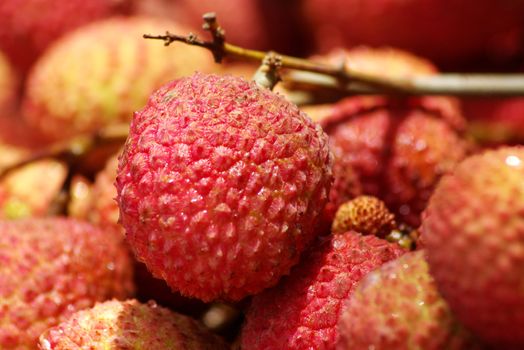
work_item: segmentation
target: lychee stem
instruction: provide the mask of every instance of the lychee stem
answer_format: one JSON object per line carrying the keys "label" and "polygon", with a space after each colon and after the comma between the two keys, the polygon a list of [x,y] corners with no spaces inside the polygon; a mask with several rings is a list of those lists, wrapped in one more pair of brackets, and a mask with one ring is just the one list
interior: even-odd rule
{"label": "lychee stem", "polygon": [[[291,56],[277,54],[281,59],[281,66],[284,68],[320,74],[322,76],[314,78],[309,75],[287,75],[284,80],[293,84],[289,85],[295,89],[311,88],[330,89],[338,90],[347,95],[362,94],[422,95],[488,96],[524,96],[524,74],[444,74],[398,78],[388,77],[380,77],[350,68],[345,65],[333,65]],[[174,42],[182,42],[190,45],[203,47],[211,51],[216,62],[220,63],[224,57],[239,58],[243,60],[248,60],[262,62],[267,55],[266,52],[244,48],[228,43],[225,39],[225,32],[219,25],[215,13],[207,13],[203,15],[204,23],[204,28],[211,33],[213,41],[203,41],[193,34],[186,36],[176,35],[168,32],[164,35],[156,35],[144,34],[143,38],[163,40],[166,47]]]}
{"label": "lychee stem", "polygon": [[35,152],[28,157],[19,162],[4,168],[0,170],[0,178],[15,170],[28,164],[40,160],[50,158],[63,161],[70,165],[80,164],[82,159],[90,152],[104,146],[121,146],[127,140],[129,125],[125,124],[119,124],[106,127],[91,135],[80,136],[65,143],[54,144],[47,148]]}
{"label": "lychee stem", "polygon": [[282,65],[281,56],[273,52],[269,52],[264,59],[262,63],[255,73],[252,79],[260,86],[272,90],[277,83],[282,80],[280,73],[280,69]]}

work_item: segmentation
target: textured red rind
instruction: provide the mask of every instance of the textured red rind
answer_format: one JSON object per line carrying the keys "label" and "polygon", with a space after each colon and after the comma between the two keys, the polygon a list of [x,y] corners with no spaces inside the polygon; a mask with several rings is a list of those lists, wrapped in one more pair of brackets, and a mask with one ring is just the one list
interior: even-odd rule
{"label": "textured red rind", "polygon": [[133,292],[132,279],[132,265],[127,249],[122,245],[122,241],[88,224],[68,219],[50,218],[0,222],[0,349],[34,349],[39,335],[46,329],[57,324],[78,310],[90,307],[96,302],[114,298],[127,298]]}
{"label": "textured red rind", "polygon": [[430,350],[451,349],[460,350],[477,348],[469,334],[465,332],[453,317],[449,307],[439,293],[431,275],[424,256],[424,250],[406,254],[395,260],[385,264],[365,277],[359,284],[348,301],[338,324],[340,336],[336,349],[366,350],[370,349],[383,350],[395,349],[400,350],[419,349]]}
{"label": "textured red rind", "polygon": [[459,320],[479,336],[497,346],[524,345],[524,296],[523,292],[524,260],[524,147],[505,147],[470,157],[459,164],[453,174],[443,177],[434,193],[424,214],[422,229],[422,237],[427,250],[430,269],[442,294]]}
{"label": "textured red rind", "polygon": [[338,209],[332,224],[332,233],[335,234],[343,233],[351,230],[356,231],[364,235],[374,235],[383,238],[389,234],[397,225],[395,221],[394,216],[380,199],[370,196],[359,196],[341,205]]}
{"label": "textured red rind", "polygon": [[364,236],[352,231],[343,234],[322,238],[318,244],[311,248],[301,261],[291,272],[290,276],[286,277],[275,287],[255,296],[246,316],[246,322],[242,331],[242,349],[250,350],[257,349],[334,349],[338,336],[337,324],[345,303],[358,283],[364,276],[384,263],[402,255],[405,251],[396,244],[385,241],[374,236]]}
{"label": "textured red rind", "polygon": [[139,260],[143,260],[155,276],[165,279],[170,286],[183,294],[204,300],[223,299],[237,300],[273,285],[297,262],[301,252],[315,236],[314,226],[326,201],[331,181],[332,158],[324,132],[295,106],[277,94],[237,77],[195,74],[166,85],[153,94],[145,108],[135,114],[128,139],[120,161],[116,182],[121,222],[126,230],[127,238]]}
{"label": "textured red rind", "polygon": [[[466,155],[467,145],[463,136],[465,125],[457,100],[448,97],[428,96],[417,98],[396,99],[378,96],[359,96],[344,99],[336,104],[318,109],[318,121],[330,137],[330,145],[335,157],[334,175],[337,186],[331,190],[329,208],[336,208],[348,199],[350,192],[375,196],[385,201],[388,207],[396,214],[398,221],[416,227],[420,224],[420,214],[425,207],[428,199],[440,177],[451,170]],[[348,67],[371,74],[381,74],[385,70],[389,76],[401,77],[434,74],[436,70],[431,63],[405,52],[389,48],[374,49],[362,47],[349,51],[335,51],[322,59],[332,63],[343,60]],[[337,169],[352,169],[355,175],[349,182],[344,185],[345,174],[337,175]],[[339,188],[341,193],[332,193]]]}
{"label": "textured red rind", "polygon": [[122,302],[114,300],[96,304],[93,308],[80,311],[74,314],[67,320],[43,333],[39,338],[38,349],[43,350],[103,349],[120,350],[130,349],[181,350],[220,350],[229,348],[224,341],[191,318],[181,315],[159,306],[152,302],[142,304],[135,300],[129,300]]}
{"label": "textured red rind", "polygon": [[67,32],[95,20],[110,16],[118,12],[116,4],[120,1],[106,0],[70,0],[66,1],[58,0],[1,0],[0,5],[0,17],[2,24],[0,28],[0,50],[5,51],[13,64],[22,72],[26,72],[42,52],[55,40]]}

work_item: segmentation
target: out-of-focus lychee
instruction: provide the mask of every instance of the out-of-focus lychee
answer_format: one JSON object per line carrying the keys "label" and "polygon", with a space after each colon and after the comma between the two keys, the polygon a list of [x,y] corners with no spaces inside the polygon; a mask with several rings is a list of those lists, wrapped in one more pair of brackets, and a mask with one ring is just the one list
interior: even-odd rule
{"label": "out-of-focus lychee", "polygon": [[58,198],[65,180],[68,172],[67,167],[64,163],[51,159],[44,159],[20,167],[9,172],[0,179],[0,217],[4,219],[16,219],[33,216],[42,216],[53,214],[53,203]]}
{"label": "out-of-focus lychee", "polygon": [[47,219],[32,219],[0,222],[0,349],[35,349],[38,337],[44,330],[59,323],[78,310],[90,307],[96,302],[114,298],[127,298],[133,289],[130,257],[120,238],[114,237],[89,224],[62,218],[51,218]]}
{"label": "out-of-focus lychee", "polygon": [[39,338],[39,350],[105,349],[109,350],[142,349],[169,350],[173,349],[188,350],[216,350],[229,348],[224,341],[191,318],[178,314],[160,306],[153,302],[142,304],[135,300],[119,301],[114,300],[96,304],[93,308],[80,311],[74,314],[67,320],[55,327],[48,330]]}
{"label": "out-of-focus lychee", "polygon": [[171,21],[154,18],[138,17],[117,17],[90,24],[68,34],[51,46],[36,64],[28,79],[23,105],[23,112],[29,123],[40,130],[51,139],[62,139],[85,133],[91,133],[108,124],[129,121],[135,111],[142,107],[151,93],[166,82],[182,76],[192,74],[195,70],[206,71],[213,65],[211,55],[200,48],[194,47],[186,47],[182,50],[164,47],[157,42],[143,39],[142,35],[146,33],[163,33],[167,30],[174,31],[184,31],[183,27]]}
{"label": "out-of-focus lychee", "polygon": [[474,343],[470,336],[454,318],[449,307],[439,294],[424,257],[424,250],[406,254],[395,260],[387,263],[369,274],[361,281],[349,299],[338,325],[340,336],[336,349],[366,350],[411,349],[439,350],[444,349],[468,349],[473,348]]}
{"label": "out-of-focus lychee", "polygon": [[453,173],[443,177],[435,191],[424,214],[422,236],[427,253],[431,272],[442,294],[459,320],[479,337],[499,348],[524,345],[524,296],[523,292],[524,260],[524,147],[504,147],[497,150],[485,152],[468,158],[459,164]]}
{"label": "out-of-focus lychee", "polygon": [[48,46],[59,37],[72,30],[95,20],[113,15],[121,10],[127,0],[70,0],[66,1],[56,0],[1,0],[0,5],[0,21],[2,25],[0,29],[0,49],[5,51],[13,64],[23,73],[27,71],[31,65]]}
{"label": "out-of-focus lychee", "polygon": [[[352,169],[356,174],[357,182],[353,178],[347,186],[339,185],[346,190],[330,195],[330,199],[337,198],[329,204],[336,208],[350,198],[343,193],[351,193],[348,189],[355,188],[355,183],[359,184],[361,193],[375,196],[384,200],[386,204],[397,216],[399,222],[417,227],[420,223],[420,214],[426,206],[427,201],[440,177],[451,170],[466,155],[467,147],[463,134],[465,124],[457,100],[439,96],[399,99],[377,96],[357,96],[345,99],[333,105],[308,110],[323,127],[330,137],[330,145],[335,157],[334,175],[336,184],[341,175],[337,175],[337,169]],[[384,70],[389,76],[402,77],[418,74],[432,74],[436,71],[430,63],[404,52],[388,48],[379,49],[359,48],[348,52],[337,51],[323,59],[332,62],[346,63],[353,69],[370,74],[379,74]]]}
{"label": "out-of-focus lychee", "polygon": [[416,54],[424,56],[449,67],[456,67],[472,60],[478,60],[478,56],[490,61],[506,61],[516,56],[522,49],[522,43],[524,36],[524,1],[520,0],[502,2],[495,0],[478,1],[474,0],[396,0],[378,1],[356,0],[304,0],[305,14],[316,38],[317,45],[322,51],[338,47],[352,47],[358,45],[366,45],[377,46],[388,45],[411,51]]}

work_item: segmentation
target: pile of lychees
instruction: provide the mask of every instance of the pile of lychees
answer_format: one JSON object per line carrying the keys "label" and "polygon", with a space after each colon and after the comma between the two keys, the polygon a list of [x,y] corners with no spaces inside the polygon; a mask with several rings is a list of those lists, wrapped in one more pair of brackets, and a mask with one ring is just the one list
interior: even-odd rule
{"label": "pile of lychees", "polygon": [[[272,90],[260,82],[256,67],[228,61],[219,66],[207,50],[193,45],[205,35],[198,26],[202,12],[215,11],[225,32],[225,41],[255,49],[279,51],[378,78],[399,79],[438,75],[440,70],[522,71],[524,60],[524,0],[505,1],[439,0],[374,1],[350,0],[215,0],[0,0],[0,350],[326,349],[361,350],[524,349],[524,145],[524,98],[460,100],[452,96],[346,95],[318,87],[314,95],[280,84]],[[189,35],[189,44],[166,48],[158,42],[143,39],[143,34],[166,34]]]}

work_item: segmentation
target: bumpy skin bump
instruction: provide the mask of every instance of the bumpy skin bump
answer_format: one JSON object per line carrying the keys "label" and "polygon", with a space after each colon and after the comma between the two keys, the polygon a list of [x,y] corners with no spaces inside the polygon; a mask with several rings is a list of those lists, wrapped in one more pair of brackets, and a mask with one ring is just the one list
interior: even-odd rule
{"label": "bumpy skin bump", "polygon": [[102,301],[112,298],[127,298],[132,291],[131,260],[120,239],[116,239],[89,224],[67,219],[54,218],[50,219],[32,219],[9,222],[0,222],[0,349],[35,349],[38,337],[44,330],[59,323],[78,310],[90,307],[98,301]]}
{"label": "bumpy skin bump", "polygon": [[[114,183],[116,178],[118,166],[118,154],[116,154],[108,160],[105,167],[97,176],[90,195],[85,213],[86,218],[91,222],[101,227],[105,230],[121,236],[125,234],[123,227],[118,224],[119,212],[119,208],[116,199],[117,193]],[[154,300],[160,304],[168,307],[172,310],[192,315],[197,315],[205,309],[207,305],[198,300],[183,297],[178,293],[174,293],[167,285],[164,280],[153,277],[150,272],[143,263],[135,261],[134,268],[134,278],[136,289],[136,298],[142,301]]]}
{"label": "bumpy skin bump", "polygon": [[145,263],[155,276],[164,278],[172,288],[188,296],[194,296],[206,301],[218,298],[237,300],[275,284],[298,260],[300,253],[315,235],[314,226],[326,201],[331,181],[332,159],[324,132],[295,106],[280,96],[237,77],[196,74],[165,85],[152,95],[146,107],[135,115],[120,163],[116,182],[121,221],[137,257]]}
{"label": "bumpy skin bump", "polygon": [[358,0],[304,0],[305,14],[311,27],[313,27],[318,47],[323,50],[338,47],[349,47],[357,45],[369,45],[373,46],[388,45],[411,51],[436,61],[440,64],[457,65],[481,57],[494,60],[507,60],[519,52],[524,34],[524,1],[520,0],[502,2],[495,0],[486,0],[481,2],[474,0],[449,0],[444,2],[439,0],[380,0],[376,1]]}
{"label": "bumpy skin bump", "polygon": [[398,259],[385,264],[365,277],[358,285],[348,302],[339,322],[339,338],[337,349],[365,350],[369,349],[384,350],[392,349],[405,350],[423,349],[427,350],[454,349],[458,350],[472,348],[473,343],[471,338],[461,327],[453,317],[448,305],[439,294],[424,257],[425,251],[418,251],[403,255]]}
{"label": "bumpy skin bump", "polygon": [[379,237],[385,237],[390,231],[396,227],[394,215],[388,210],[384,202],[375,197],[369,196],[359,196],[352,200],[343,204],[338,209],[332,227],[332,234],[338,234],[353,230],[365,235],[375,235]]}
{"label": "bumpy skin bump", "polygon": [[443,178],[434,193],[426,211],[422,227],[422,234],[431,270],[440,290],[459,320],[481,337],[497,345],[524,345],[524,282],[522,277],[524,273],[524,147],[507,148],[490,151],[468,158],[458,165],[454,173]]}
{"label": "bumpy skin bump", "polygon": [[161,350],[179,349],[183,350],[228,349],[225,342],[198,323],[189,317],[181,315],[159,306],[153,302],[142,304],[135,300],[121,301],[115,300],[97,304],[93,308],[77,312],[67,320],[43,333],[39,340],[39,350],[73,350],[77,349],[108,350],[125,350],[129,349],[140,350],[152,349]]}
{"label": "bumpy skin bump", "polygon": [[0,19],[2,23],[0,30],[0,49],[5,51],[13,64],[15,64],[20,71],[25,72],[49,44],[67,32],[90,22],[115,14],[119,9],[116,5],[125,1],[101,0],[71,0],[65,2],[61,0],[1,0],[0,5]]}
{"label": "bumpy skin bump", "polygon": [[[425,97],[400,100],[376,96],[366,97],[358,97],[345,99],[331,106],[323,106],[313,112],[319,122],[330,137],[330,146],[335,156],[335,170],[349,168],[353,169],[360,184],[362,193],[378,197],[386,202],[387,206],[396,214],[399,221],[417,227],[420,223],[420,214],[425,207],[428,199],[440,177],[451,170],[466,155],[467,147],[462,135],[465,124],[456,101],[450,98],[440,97]],[[359,48],[348,52],[336,51],[323,59],[332,62],[346,60],[349,67],[373,74],[385,71],[391,76],[402,77],[418,74],[427,75],[436,72],[431,64],[405,52],[386,48],[380,49]],[[338,196],[338,202],[329,202],[336,208],[343,203]],[[335,171],[335,184],[345,174],[338,175]],[[355,188],[355,181],[351,180],[350,184],[344,187]],[[330,194],[330,198],[336,198]]]}
{"label": "bumpy skin bump", "polygon": [[290,276],[283,278],[280,284],[254,297],[246,316],[246,322],[242,332],[242,349],[327,349],[334,348],[338,337],[337,324],[345,303],[353,291],[358,281],[371,271],[386,262],[395,259],[405,252],[399,246],[373,236],[362,236],[355,232],[351,231],[344,234],[324,238],[305,255],[299,265],[293,269]]}
{"label": "bumpy skin bump", "polygon": [[183,50],[167,50],[156,42],[145,40],[141,37],[145,33],[162,33],[168,30],[176,32],[187,32],[188,30],[171,21],[144,17],[118,17],[90,24],[68,34],[51,47],[36,64],[29,77],[27,89],[24,99],[24,112],[28,122],[53,139],[60,139],[83,133],[92,132],[108,123],[126,122],[130,120],[134,112],[143,106],[152,92],[166,82],[178,77],[191,74],[196,70],[206,71],[213,65],[212,59],[207,52],[195,47],[188,47]]}

